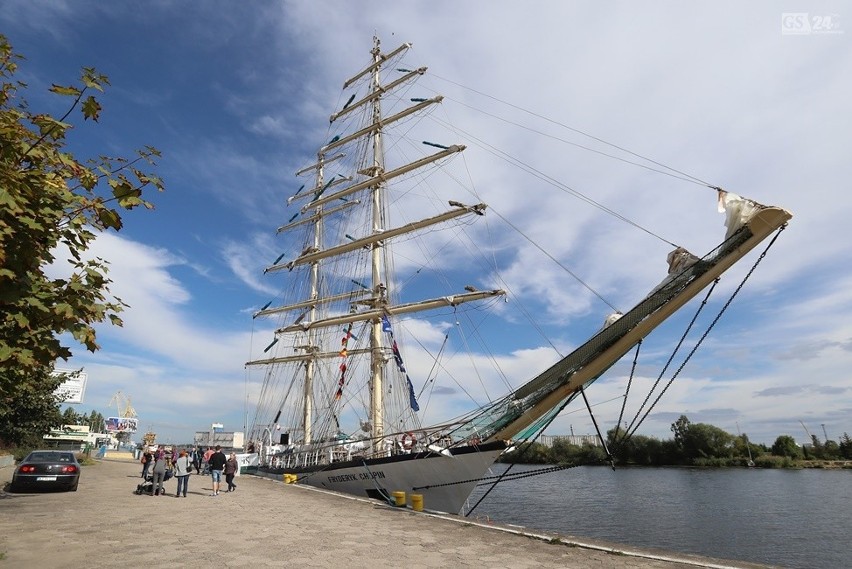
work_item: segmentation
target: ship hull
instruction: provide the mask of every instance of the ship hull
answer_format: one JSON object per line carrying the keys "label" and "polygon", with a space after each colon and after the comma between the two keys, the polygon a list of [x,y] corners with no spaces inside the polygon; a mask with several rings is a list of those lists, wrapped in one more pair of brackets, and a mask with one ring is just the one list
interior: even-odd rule
{"label": "ship hull", "polygon": [[285,474],[296,474],[299,483],[362,497],[389,501],[393,491],[422,495],[424,509],[458,514],[481,478],[506,448],[504,440],[477,445],[454,448],[447,451],[450,455],[428,451],[371,459],[352,460],[324,465],[298,468],[279,468],[259,467],[256,475],[279,479]]}

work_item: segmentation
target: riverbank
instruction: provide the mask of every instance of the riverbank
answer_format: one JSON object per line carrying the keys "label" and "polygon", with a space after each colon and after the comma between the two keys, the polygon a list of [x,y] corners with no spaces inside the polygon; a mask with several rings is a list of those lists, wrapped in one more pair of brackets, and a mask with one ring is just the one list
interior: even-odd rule
{"label": "riverbank", "polygon": [[[751,468],[777,470],[822,469],[827,470],[852,469],[852,460],[794,460],[781,457],[771,457],[773,460],[766,460],[766,457],[758,457],[750,467],[742,459],[733,459],[729,461],[710,461],[706,464],[693,464],[689,465],[675,464],[638,464],[632,463],[616,464],[616,468],[672,468],[695,469],[719,469],[730,468],[734,469]],[[497,463],[507,466],[516,465],[531,468],[549,468],[561,462],[522,462],[498,461]],[[600,461],[593,464],[584,464],[583,466],[606,468],[611,467],[609,462]]]}
{"label": "riverbank", "polygon": [[852,469],[852,461],[842,460],[817,460],[813,461],[801,461],[800,468],[822,469]]}
{"label": "riverbank", "polygon": [[[539,567],[625,569],[685,569],[691,567],[754,569],[767,566],[725,561],[535,532],[516,527],[473,522],[465,518],[419,513],[305,487],[249,476],[238,477],[238,491],[210,497],[211,478],[191,475],[188,498],[174,498],[175,480],[166,483],[168,497],[139,496],[133,493],[140,480],[137,464],[104,460],[84,468],[78,492],[27,494],[0,493],[0,564],[12,567],[102,566],[132,563],[140,565],[169,563],[184,567],[220,566],[229,567],[262,566],[342,567]],[[0,468],[0,488],[11,478],[12,468]]]}

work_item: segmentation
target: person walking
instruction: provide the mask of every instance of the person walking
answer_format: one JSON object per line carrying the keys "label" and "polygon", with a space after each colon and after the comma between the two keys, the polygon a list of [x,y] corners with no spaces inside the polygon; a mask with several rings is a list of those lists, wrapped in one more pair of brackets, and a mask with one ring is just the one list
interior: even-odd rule
{"label": "person walking", "polygon": [[212,447],[208,447],[204,453],[202,459],[202,464],[205,474],[209,472],[209,461],[210,457],[215,453]]}
{"label": "person walking", "polygon": [[192,466],[188,455],[185,450],[181,450],[178,457],[174,462],[175,476],[177,479],[177,489],[174,497],[187,496],[188,484]]}
{"label": "person walking", "polygon": [[145,479],[147,476],[150,469],[153,457],[152,453],[146,448],[143,453],[141,457],[142,469],[141,478]]}
{"label": "person walking", "polygon": [[154,464],[152,474],[151,496],[164,494],[164,489],[163,485],[167,467],[167,459],[163,445],[159,445],[158,449],[154,454]]}
{"label": "person walking", "polygon": [[196,470],[196,474],[201,474],[201,468],[202,456],[203,454],[200,446],[196,446],[193,451],[192,456],[192,464]]}
{"label": "person walking", "polygon": [[214,453],[210,457],[208,462],[213,484],[213,496],[218,496],[223,471],[227,462],[227,459],[225,455],[221,450],[221,446],[216,445]]}
{"label": "person walking", "polygon": [[235,476],[239,468],[239,465],[235,453],[231,452],[229,457],[225,465],[224,472],[228,487],[227,492],[235,491],[237,486],[233,482]]}

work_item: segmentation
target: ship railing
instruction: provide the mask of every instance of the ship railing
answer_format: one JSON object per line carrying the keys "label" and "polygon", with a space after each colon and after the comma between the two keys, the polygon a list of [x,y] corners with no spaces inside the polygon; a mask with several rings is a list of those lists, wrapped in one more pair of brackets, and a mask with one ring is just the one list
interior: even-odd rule
{"label": "ship railing", "polygon": [[465,445],[476,444],[480,442],[475,429],[464,430],[464,436],[459,436],[459,429],[466,423],[460,422],[424,428],[390,433],[386,433],[381,444],[375,446],[376,452],[370,452],[369,440],[326,441],[301,447],[294,445],[269,457],[269,465],[275,468],[293,468],[314,466],[352,460],[356,458],[375,458],[422,452],[429,450],[439,452]]}
{"label": "ship railing", "polygon": [[[480,442],[476,429],[460,430],[466,423],[460,422],[432,427],[412,430],[389,434],[385,440],[385,455],[407,454],[429,450],[438,452],[456,447],[476,444]],[[464,432],[464,436],[459,436],[460,432]]]}

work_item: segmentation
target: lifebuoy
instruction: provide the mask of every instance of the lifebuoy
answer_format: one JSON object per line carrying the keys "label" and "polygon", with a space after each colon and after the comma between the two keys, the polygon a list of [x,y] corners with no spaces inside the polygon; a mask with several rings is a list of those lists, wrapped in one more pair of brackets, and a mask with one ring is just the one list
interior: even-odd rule
{"label": "lifebuoy", "polygon": [[404,450],[411,450],[414,446],[416,442],[416,436],[411,432],[407,432],[401,436],[401,444]]}

